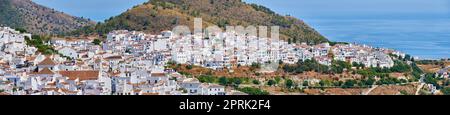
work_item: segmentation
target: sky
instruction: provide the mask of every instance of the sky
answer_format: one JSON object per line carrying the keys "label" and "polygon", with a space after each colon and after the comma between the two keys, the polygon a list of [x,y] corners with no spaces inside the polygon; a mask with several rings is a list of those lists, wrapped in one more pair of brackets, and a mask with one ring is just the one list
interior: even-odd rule
{"label": "sky", "polygon": [[280,0],[275,2],[272,0],[244,0],[247,2],[260,4],[270,8],[278,13],[295,16],[299,18],[304,18],[308,19],[313,18],[336,17],[359,16],[366,16],[370,15],[374,16],[379,15],[391,15],[402,14],[425,15],[435,15],[450,14],[450,2],[447,0]]}
{"label": "sky", "polygon": [[110,17],[118,15],[124,12],[128,9],[133,7],[133,6],[141,4],[149,0],[31,0],[37,3],[57,10],[62,11],[68,14],[76,16],[81,17],[89,18],[95,21],[103,21],[106,19],[110,18]]}
{"label": "sky", "polygon": [[[448,0],[275,0],[243,0],[247,2],[260,4],[266,6],[279,13],[287,15],[292,15],[299,18],[305,19],[329,17],[335,17],[340,16],[344,17],[348,15],[357,16],[365,16],[370,15],[374,16],[380,14],[384,15],[389,14],[393,15],[398,14],[402,14],[431,15],[449,14],[450,10],[450,4]],[[89,18],[96,21],[102,21],[112,16],[118,15],[131,7],[142,3],[149,0],[32,0],[36,3],[56,9],[72,15]]]}

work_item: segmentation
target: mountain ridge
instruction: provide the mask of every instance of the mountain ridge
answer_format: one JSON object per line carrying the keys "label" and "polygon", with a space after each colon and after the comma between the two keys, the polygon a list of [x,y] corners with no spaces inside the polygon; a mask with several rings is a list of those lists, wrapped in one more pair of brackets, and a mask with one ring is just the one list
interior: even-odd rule
{"label": "mountain ridge", "polygon": [[0,0],[0,25],[4,26],[8,26],[14,28],[19,28],[24,29],[31,33],[36,34],[46,35],[63,34],[67,33],[88,25],[92,25],[96,24],[88,19],[86,19],[72,16],[41,5],[37,4],[30,0]]}

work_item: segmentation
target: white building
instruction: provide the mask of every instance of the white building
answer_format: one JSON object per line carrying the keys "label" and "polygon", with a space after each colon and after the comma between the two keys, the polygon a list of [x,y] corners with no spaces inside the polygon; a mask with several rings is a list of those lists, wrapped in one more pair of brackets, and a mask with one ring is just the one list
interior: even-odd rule
{"label": "white building", "polygon": [[72,59],[78,59],[78,55],[79,55],[76,50],[72,49],[74,48],[66,47],[64,47],[57,50],[57,51],[64,56],[66,56]]}

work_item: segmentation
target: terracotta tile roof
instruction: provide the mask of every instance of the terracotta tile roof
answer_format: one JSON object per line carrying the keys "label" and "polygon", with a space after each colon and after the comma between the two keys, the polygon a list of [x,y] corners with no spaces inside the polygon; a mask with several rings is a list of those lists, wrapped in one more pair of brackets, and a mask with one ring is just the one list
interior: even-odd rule
{"label": "terracotta tile roof", "polygon": [[84,62],[76,62],[77,65],[84,65],[86,63]]}
{"label": "terracotta tile roof", "polygon": [[79,78],[80,81],[87,80],[97,80],[99,76],[99,71],[59,71],[59,75],[60,74],[65,77],[68,77],[70,81],[71,80],[74,80],[78,78]]}
{"label": "terracotta tile roof", "polygon": [[42,70],[36,73],[33,74],[56,74],[48,68],[43,68]]}
{"label": "terracotta tile roof", "polygon": [[47,58],[43,60],[43,61],[38,64],[39,65],[56,65],[56,63],[54,61],[47,57]]}
{"label": "terracotta tile roof", "polygon": [[140,95],[159,95],[159,93],[143,93]]}
{"label": "terracotta tile roof", "polygon": [[136,89],[132,91],[136,93],[142,92],[141,91],[140,89]]}
{"label": "terracotta tile roof", "polygon": [[112,56],[104,58],[106,60],[118,60],[122,59],[122,56]]}
{"label": "terracotta tile roof", "polygon": [[60,84],[66,85],[70,84],[66,82],[61,82]]}
{"label": "terracotta tile roof", "polygon": [[165,77],[165,73],[151,73],[151,77]]}
{"label": "terracotta tile roof", "polygon": [[113,76],[117,76],[121,74],[121,72],[109,72],[108,75]]}
{"label": "terracotta tile roof", "polygon": [[30,57],[26,57],[26,60],[31,61],[35,60],[36,58],[36,56],[32,56]]}
{"label": "terracotta tile roof", "polygon": [[58,91],[58,88],[43,88],[42,91]]}
{"label": "terracotta tile roof", "polygon": [[60,88],[58,92],[62,92],[68,94],[76,94],[79,92],[75,91],[71,91],[67,89],[63,88]]}
{"label": "terracotta tile roof", "polygon": [[47,85],[51,86],[55,86],[57,84],[54,82],[50,82],[52,83],[47,83]]}
{"label": "terracotta tile roof", "polygon": [[5,92],[1,92],[0,95],[10,95],[10,94]]}
{"label": "terracotta tile roof", "polygon": [[9,81],[8,81],[4,81],[0,83],[7,84],[13,83]]}

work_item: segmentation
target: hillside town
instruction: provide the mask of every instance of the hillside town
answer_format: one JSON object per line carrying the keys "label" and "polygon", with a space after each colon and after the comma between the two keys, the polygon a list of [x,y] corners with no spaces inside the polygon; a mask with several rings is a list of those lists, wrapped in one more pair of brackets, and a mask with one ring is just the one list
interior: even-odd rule
{"label": "hillside town", "polygon": [[300,61],[313,59],[324,65],[330,66],[333,60],[338,60],[353,63],[359,63],[367,67],[389,68],[394,66],[393,58],[389,54],[401,56],[405,54],[398,51],[355,44],[337,44],[332,46],[328,43],[314,45],[306,44],[291,44],[282,40],[243,35],[231,32],[215,33],[207,38],[197,35],[177,35],[170,31],[163,31],[159,36],[136,31],[118,30],[110,32],[102,43],[94,43],[95,39],[65,38],[53,38],[44,44],[51,46],[58,53],[43,55],[37,48],[27,44],[26,40],[32,38],[31,34],[23,33],[7,27],[0,27],[0,88],[2,94],[15,95],[246,95],[243,92],[214,83],[201,83],[199,79],[181,74],[175,70],[166,67],[167,63],[175,63],[199,66],[216,70],[229,69],[235,66],[249,66],[255,63],[261,63],[280,62],[288,64],[294,64]]}
{"label": "hillside town", "polygon": [[[132,31],[120,30],[114,31],[108,34],[107,40],[103,47],[105,51],[112,50],[112,52],[122,52],[136,56],[152,57],[156,64],[160,64],[169,61],[173,61],[184,64],[191,64],[205,67],[213,69],[231,68],[232,66],[241,65],[243,66],[258,63],[277,62],[281,60],[284,63],[293,64],[300,60],[316,59],[321,64],[330,66],[332,59],[337,60],[361,63],[368,67],[384,67],[389,68],[395,64],[388,54],[393,53],[399,55],[406,55],[393,50],[378,48],[374,48],[364,45],[354,45],[356,44],[338,45],[332,48],[328,43],[324,43],[312,46],[305,43],[301,44],[290,44],[286,41],[267,38],[260,38],[253,36],[240,35],[234,32],[215,33],[210,39],[205,39],[200,35],[190,35],[179,37],[174,37],[173,33],[169,31],[165,31],[160,35],[148,35],[143,33]],[[331,51],[335,58],[329,57]]]}

